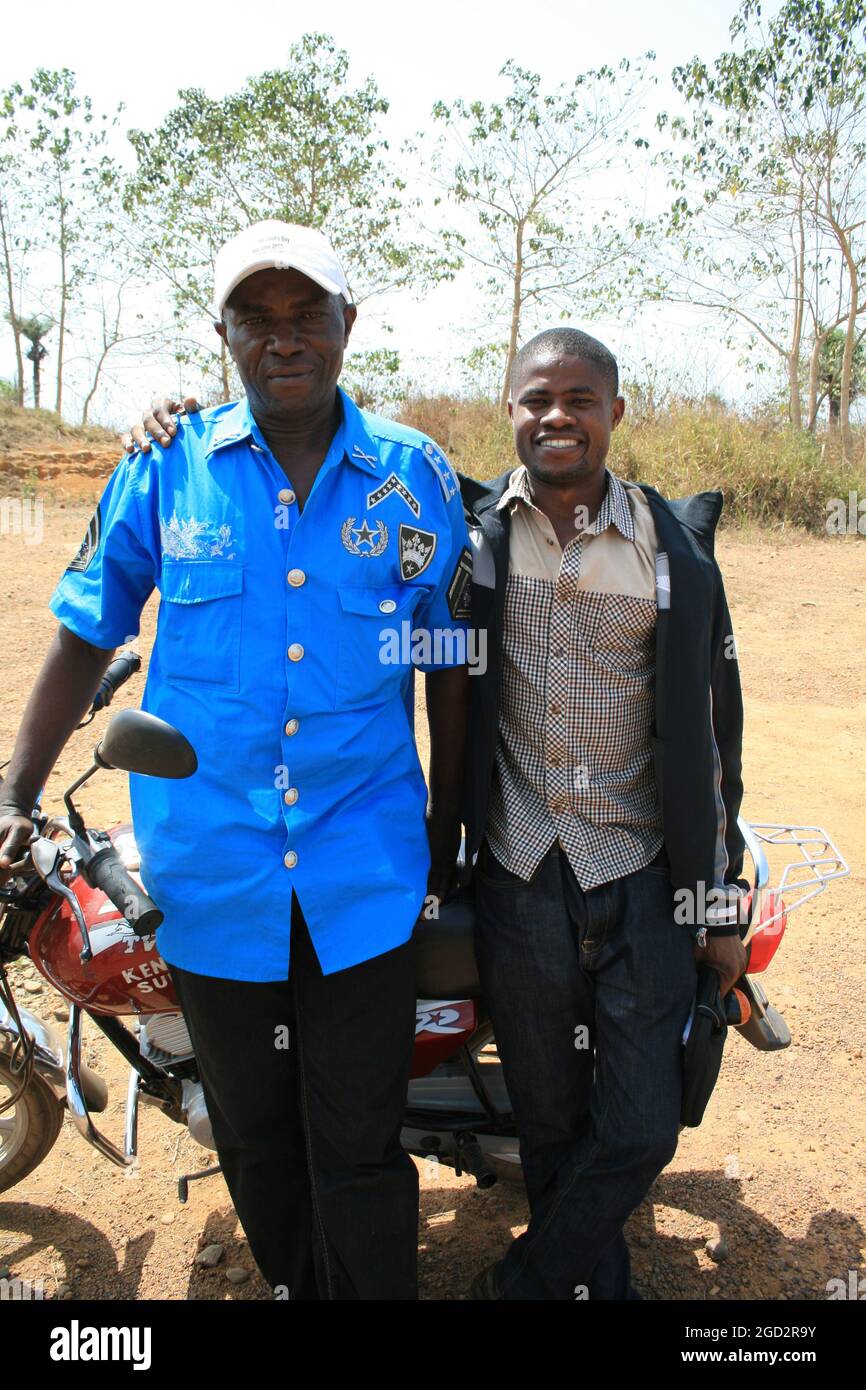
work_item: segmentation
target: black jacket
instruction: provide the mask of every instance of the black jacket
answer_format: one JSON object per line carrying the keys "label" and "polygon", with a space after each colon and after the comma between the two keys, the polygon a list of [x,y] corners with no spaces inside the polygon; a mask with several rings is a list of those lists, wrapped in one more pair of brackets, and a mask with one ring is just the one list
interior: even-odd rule
{"label": "black jacket", "polygon": [[[744,844],[737,822],[742,795],[741,756],[743,713],[738,667],[722,578],[713,553],[713,539],[723,500],[718,491],[668,502],[651,486],[642,485],[655,522],[659,550],[667,553],[671,586],[670,608],[657,611],[655,713],[652,742],[663,830],[673,886],[696,892],[698,901],[715,886],[731,883],[741,874]],[[510,517],[508,509],[495,511],[512,471],[488,483],[460,475],[461,488],[473,545],[472,626],[487,633],[486,672],[471,675],[464,819],[469,863],[481,844],[490,800],[498,722],[503,621],[508,563]]]}

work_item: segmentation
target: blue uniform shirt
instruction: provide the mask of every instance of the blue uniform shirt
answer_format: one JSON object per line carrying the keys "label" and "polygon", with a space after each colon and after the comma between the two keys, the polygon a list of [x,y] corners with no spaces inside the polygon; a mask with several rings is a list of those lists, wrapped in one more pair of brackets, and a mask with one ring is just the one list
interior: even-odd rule
{"label": "blue uniform shirt", "polygon": [[130,777],[132,807],[144,885],[166,916],[156,942],[168,962],[207,975],[253,981],[284,980],[288,971],[292,891],[296,892],[325,974],[350,966],[408,941],[425,897],[429,858],[424,821],[427,793],[413,738],[412,666],[428,671],[465,662],[467,599],[471,560],[458,484],[439,447],[415,430],[364,413],[341,391],[343,418],[301,514],[287,476],[269,450],[245,400],[181,420],[173,445],[123,459],[112,476],[80,550],[52,596],[51,610],[68,629],[97,647],[116,648],[138,634],[140,613],[154,586],[161,592],[158,623],[142,707],[182,729],[198,752],[198,772],[185,781]]}

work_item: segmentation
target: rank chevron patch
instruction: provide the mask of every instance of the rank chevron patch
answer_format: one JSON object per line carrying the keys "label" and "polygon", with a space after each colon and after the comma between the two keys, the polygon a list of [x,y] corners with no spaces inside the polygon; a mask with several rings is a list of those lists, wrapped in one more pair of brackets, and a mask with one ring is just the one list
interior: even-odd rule
{"label": "rank chevron patch", "polygon": [[391,493],[396,493],[406,504],[417,520],[420,518],[421,510],[420,504],[407,486],[393,471],[382,485],[368,495],[366,501],[367,509],[370,510],[386,499]]}

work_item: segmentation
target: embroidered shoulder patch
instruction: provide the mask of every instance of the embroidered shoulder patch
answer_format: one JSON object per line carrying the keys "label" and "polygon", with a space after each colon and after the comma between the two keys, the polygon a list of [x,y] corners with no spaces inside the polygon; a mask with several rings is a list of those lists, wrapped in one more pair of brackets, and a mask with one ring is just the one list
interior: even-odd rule
{"label": "embroidered shoulder patch", "polygon": [[101,507],[98,505],[88,525],[87,531],[75,556],[67,568],[67,572],[85,572],[92,561],[98,547],[101,535]]}
{"label": "embroidered shoulder patch", "polygon": [[423,447],[424,457],[436,473],[446,502],[452,497],[457,495],[459,488],[458,480],[446,456],[430,441],[426,441]]}
{"label": "embroidered shoulder patch", "polygon": [[468,620],[470,616],[470,599],[472,576],[472,554],[468,547],[462,550],[447,590],[447,598],[449,611],[453,620],[458,621]]}

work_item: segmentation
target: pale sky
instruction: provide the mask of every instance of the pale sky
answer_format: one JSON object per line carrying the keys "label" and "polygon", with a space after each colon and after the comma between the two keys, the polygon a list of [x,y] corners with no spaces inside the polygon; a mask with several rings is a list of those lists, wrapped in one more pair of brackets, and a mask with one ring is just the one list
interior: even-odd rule
{"label": "pale sky", "polygon": [[568,0],[498,1],[440,0],[411,14],[406,2],[333,0],[327,6],[306,8],[268,0],[246,7],[194,0],[182,6],[157,0],[139,6],[43,0],[35,6],[8,6],[4,15],[0,83],[4,87],[39,67],[69,67],[79,75],[80,85],[106,106],[124,101],[129,125],[146,125],[159,120],[169,109],[179,86],[202,86],[215,97],[239,85],[252,73],[277,66],[291,44],[311,29],[329,33],[350,55],[355,79],[373,74],[390,102],[396,133],[409,134],[424,123],[435,100],[475,94],[488,99],[497,93],[496,73],[509,57],[554,83],[583,70],[651,49],[657,53],[662,74],[697,53],[710,58],[728,43],[728,26],[739,5],[732,0],[671,0],[652,6],[644,0],[606,0],[594,7]]}
{"label": "pale sky", "polygon": [[[350,80],[360,83],[370,73],[392,105],[383,125],[393,148],[428,123],[433,101],[478,97],[489,100],[505,91],[497,73],[508,57],[541,74],[545,85],[553,85],[587,68],[653,49],[657,55],[657,109],[676,104],[669,77],[672,67],[697,53],[709,60],[729,45],[728,26],[739,5],[733,0],[668,0],[661,6],[641,0],[607,0],[592,7],[569,0],[504,0],[491,4],[444,0],[418,10],[390,0],[337,0],[313,11],[269,0],[247,7],[194,0],[183,7],[158,0],[139,6],[42,0],[35,6],[6,6],[0,55],[0,88],[27,79],[36,67],[69,67],[77,74],[79,91],[91,94],[97,107],[106,110],[124,102],[123,127],[154,126],[169,112],[179,87],[199,86],[215,97],[240,86],[249,75],[283,63],[290,44],[312,29],[327,32],[351,55]],[[356,346],[394,345],[407,366],[441,363],[483,341],[483,305],[469,310],[466,283],[432,291],[421,305],[399,294],[382,307],[395,331],[386,340],[377,324],[359,321]],[[657,334],[661,328],[669,355],[678,360],[703,362],[714,386],[731,396],[742,391],[742,376],[728,353],[706,344],[713,338],[699,328],[705,321],[683,309],[665,309],[658,319],[595,327],[627,364],[658,356]],[[123,393],[132,392],[136,406],[155,384],[134,374],[125,376]],[[11,348],[0,333],[0,374],[11,375]],[[115,396],[102,409],[117,420],[125,419],[126,401]]]}

